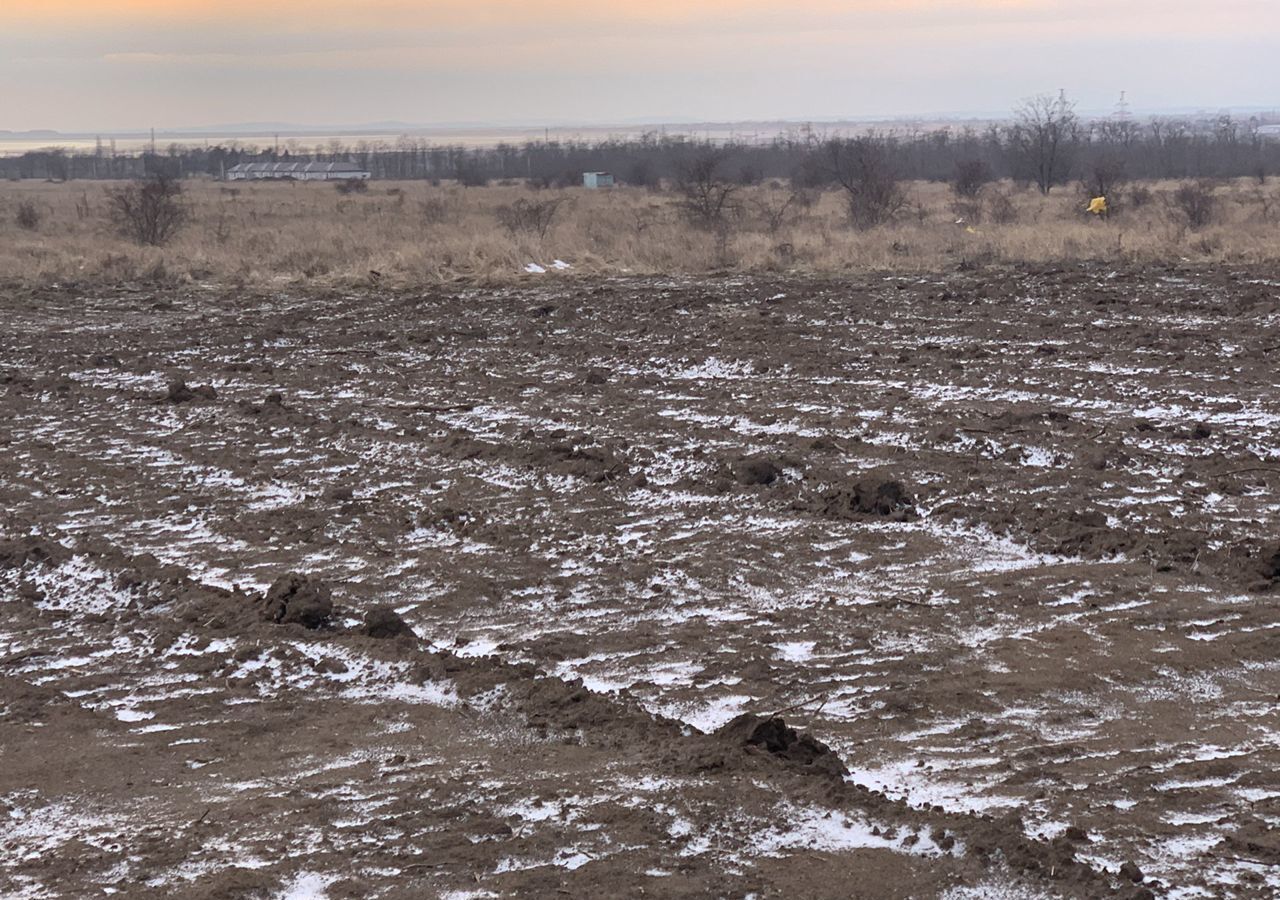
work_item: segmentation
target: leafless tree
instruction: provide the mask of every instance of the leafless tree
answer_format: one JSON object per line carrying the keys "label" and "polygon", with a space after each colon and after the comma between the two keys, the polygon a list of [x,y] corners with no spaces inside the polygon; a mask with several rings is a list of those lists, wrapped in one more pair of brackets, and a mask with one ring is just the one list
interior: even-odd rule
{"label": "leafless tree", "polygon": [[1015,120],[1008,130],[1008,148],[1013,158],[1014,166],[1036,184],[1042,194],[1048,194],[1054,186],[1065,180],[1079,136],[1079,125],[1074,105],[1063,93],[1056,97],[1046,94],[1026,99],[1014,112]]}
{"label": "leafless tree", "polygon": [[167,242],[187,220],[189,211],[183,199],[183,190],[180,182],[166,176],[157,176],[146,180],[132,182],[108,191],[107,200],[112,221],[123,235],[145,245],[160,246]]}
{"label": "leafless tree", "polygon": [[683,161],[677,168],[675,188],[681,198],[680,206],[691,222],[706,228],[723,226],[727,214],[734,208],[733,200],[738,188],[722,177],[721,171],[725,155],[717,150],[708,148]]}
{"label": "leafless tree", "polygon": [[850,222],[856,229],[867,230],[887,223],[903,208],[907,199],[891,157],[892,144],[872,137],[861,137],[850,139],[832,139],[825,145],[830,176],[845,192]]}

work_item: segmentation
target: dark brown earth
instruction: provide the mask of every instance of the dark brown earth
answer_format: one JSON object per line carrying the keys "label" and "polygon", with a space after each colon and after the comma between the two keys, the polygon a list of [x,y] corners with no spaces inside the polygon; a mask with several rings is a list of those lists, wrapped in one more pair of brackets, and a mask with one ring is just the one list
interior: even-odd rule
{"label": "dark brown earth", "polygon": [[928,278],[537,281],[524,288],[381,291],[48,288],[0,290],[0,822],[0,896],[13,897],[719,896],[838,897],[1262,897],[1280,892],[1280,617],[1280,393],[1280,275],[1228,269],[975,271]]}

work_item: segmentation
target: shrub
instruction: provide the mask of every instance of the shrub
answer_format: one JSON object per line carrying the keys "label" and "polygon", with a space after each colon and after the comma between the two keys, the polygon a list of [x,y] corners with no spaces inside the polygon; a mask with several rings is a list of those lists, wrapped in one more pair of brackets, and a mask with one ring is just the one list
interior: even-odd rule
{"label": "shrub", "polygon": [[23,201],[18,206],[15,218],[16,223],[21,229],[32,231],[38,229],[41,219],[40,213],[33,202],[29,201]]}
{"label": "shrub", "polygon": [[988,209],[987,214],[991,222],[1004,225],[1016,223],[1018,217],[1017,210],[1012,198],[1008,193],[997,191],[992,191],[987,198]]}
{"label": "shrub", "polygon": [[1121,190],[1127,181],[1126,169],[1123,159],[1111,156],[1105,156],[1096,160],[1087,168],[1085,176],[1081,180],[1082,193],[1089,198],[1098,197],[1107,197],[1110,206],[1114,207],[1119,204]]}
{"label": "shrub", "polygon": [[1138,184],[1127,191],[1127,202],[1130,207],[1134,209],[1140,209],[1150,204],[1155,196],[1149,188]]}
{"label": "shrub", "polygon": [[349,195],[354,193],[358,193],[362,194],[368,192],[368,185],[366,181],[362,179],[341,179],[334,182],[335,189],[342,195]]}
{"label": "shrub", "polygon": [[445,198],[431,197],[421,202],[421,213],[423,221],[428,225],[438,225],[446,223],[451,218],[452,210],[450,203]]}
{"label": "shrub", "polygon": [[680,205],[688,220],[699,227],[711,228],[723,225],[727,213],[734,208],[732,200],[738,188],[721,178],[720,170],[725,156],[720,151],[707,149],[686,160],[678,167],[675,188],[681,198]]}
{"label": "shrub", "polygon": [[642,159],[636,161],[630,168],[624,180],[628,185],[652,189],[660,186],[660,180],[651,163],[647,160]]}
{"label": "shrub", "polygon": [[977,199],[984,186],[994,179],[990,168],[984,161],[976,159],[958,161],[951,184],[952,190],[957,197],[972,200]]}
{"label": "shrub", "polygon": [[476,160],[466,159],[458,162],[455,171],[455,176],[458,182],[464,187],[484,187],[489,185],[489,179],[480,162]]}
{"label": "shrub", "polygon": [[797,191],[778,188],[771,188],[755,199],[753,204],[761,217],[765,228],[770,235],[776,235],[793,216],[795,207],[799,205],[799,195]]}
{"label": "shrub", "polygon": [[111,219],[121,234],[141,244],[155,246],[163,245],[178,231],[188,218],[189,211],[183,200],[183,188],[179,182],[167,176],[160,175],[149,179],[131,182],[107,192],[107,201]]}
{"label": "shrub", "polygon": [[500,224],[514,236],[520,234],[536,235],[540,238],[544,238],[550,229],[562,201],[558,199],[539,201],[533,201],[522,198],[510,205],[499,207],[495,213]]}
{"label": "shrub", "polygon": [[1196,230],[1206,227],[1212,223],[1216,216],[1217,208],[1217,200],[1212,183],[1207,181],[1185,183],[1173,192],[1172,200],[1177,210],[1191,229]]}
{"label": "shrub", "polygon": [[885,142],[871,138],[833,139],[827,146],[830,169],[833,178],[845,192],[850,222],[858,230],[868,230],[887,223],[906,205],[907,199],[891,160],[891,146]]}
{"label": "shrub", "polygon": [[950,209],[957,222],[963,221],[968,224],[980,224],[983,220],[984,207],[981,198],[967,199],[962,196],[958,196],[951,201]]}

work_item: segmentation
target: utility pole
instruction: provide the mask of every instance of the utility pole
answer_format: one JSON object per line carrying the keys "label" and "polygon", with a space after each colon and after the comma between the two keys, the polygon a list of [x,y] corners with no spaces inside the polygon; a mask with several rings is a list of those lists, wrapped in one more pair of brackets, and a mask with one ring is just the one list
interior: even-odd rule
{"label": "utility pole", "polygon": [[1127,121],[1131,118],[1130,106],[1127,100],[1127,91],[1122,90],[1115,111],[1116,118],[1121,121]]}

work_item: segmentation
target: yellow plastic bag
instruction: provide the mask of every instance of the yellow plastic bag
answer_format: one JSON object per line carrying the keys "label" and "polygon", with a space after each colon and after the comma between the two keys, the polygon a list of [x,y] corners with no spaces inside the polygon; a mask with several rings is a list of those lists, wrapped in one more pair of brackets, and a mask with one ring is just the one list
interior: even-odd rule
{"label": "yellow plastic bag", "polygon": [[1087,208],[1087,212],[1097,216],[1105,215],[1108,211],[1108,204],[1105,197],[1097,197],[1092,199]]}

